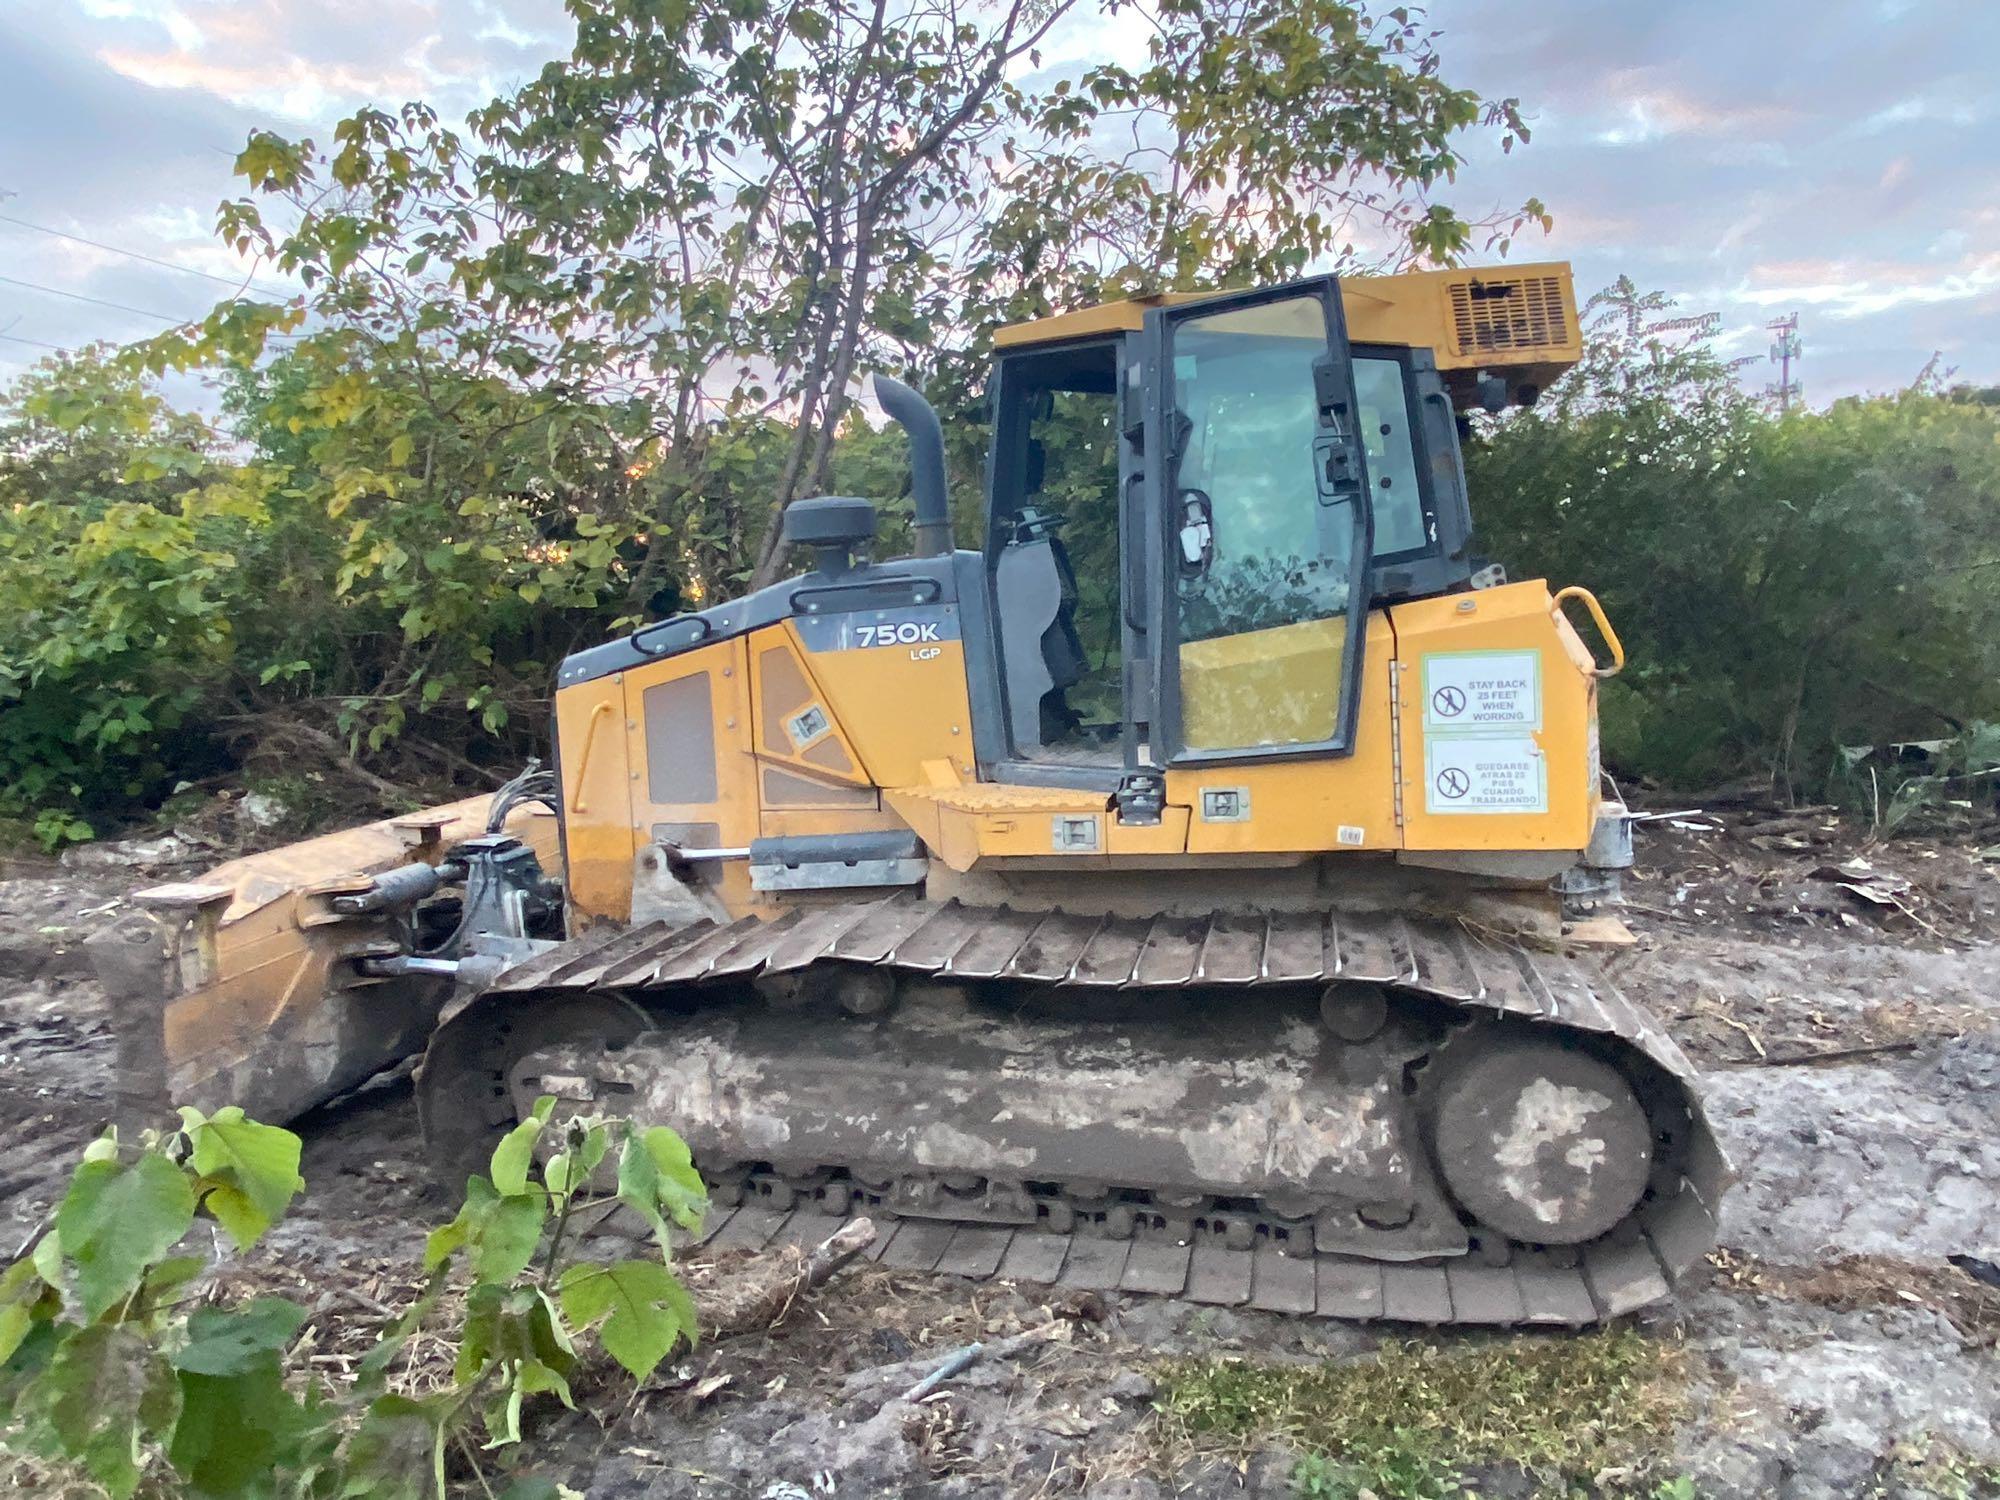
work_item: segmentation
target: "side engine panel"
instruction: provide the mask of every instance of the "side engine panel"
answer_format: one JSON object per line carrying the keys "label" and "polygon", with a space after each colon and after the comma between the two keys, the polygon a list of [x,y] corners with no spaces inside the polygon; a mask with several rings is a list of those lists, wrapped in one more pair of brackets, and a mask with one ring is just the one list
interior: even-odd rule
{"label": "side engine panel", "polygon": [[[562,780],[570,903],[582,922],[631,919],[636,861],[651,844],[668,843],[690,851],[744,849],[757,839],[820,837],[899,829],[907,826],[881,803],[880,786],[921,783],[931,762],[969,779],[975,774],[964,655],[952,606],[800,616],[560,689],[556,699],[556,733]],[[699,876],[732,914],[769,910],[741,858],[699,862]]]}

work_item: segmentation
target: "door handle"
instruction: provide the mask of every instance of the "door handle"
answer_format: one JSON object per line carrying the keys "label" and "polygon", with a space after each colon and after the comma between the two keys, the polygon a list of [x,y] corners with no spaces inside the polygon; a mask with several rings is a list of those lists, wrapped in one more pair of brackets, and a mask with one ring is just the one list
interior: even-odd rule
{"label": "door handle", "polygon": [[1121,544],[1123,564],[1122,610],[1125,623],[1136,633],[1147,634],[1145,546],[1146,539],[1139,508],[1133,500],[1135,488],[1143,483],[1143,473],[1133,473],[1126,477],[1121,507]]}
{"label": "door handle", "polygon": [[1322,432],[1313,443],[1316,486],[1319,504],[1331,507],[1353,498],[1362,488],[1356,444],[1343,430]]}

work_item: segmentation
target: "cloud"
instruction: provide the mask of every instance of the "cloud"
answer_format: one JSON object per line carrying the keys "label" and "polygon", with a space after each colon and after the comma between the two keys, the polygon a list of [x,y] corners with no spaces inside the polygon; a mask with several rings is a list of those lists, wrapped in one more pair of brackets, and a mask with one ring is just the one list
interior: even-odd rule
{"label": "cloud", "polygon": [[1604,80],[1600,97],[1610,106],[1614,122],[1596,129],[1591,137],[1599,143],[1618,146],[1649,143],[1672,136],[1695,134],[1714,136],[1766,136],[1791,126],[1799,116],[1797,110],[1780,104],[1707,101],[1660,81],[1656,66],[1616,71]]}
{"label": "cloud", "polygon": [[141,84],[198,91],[237,105],[299,121],[323,122],[367,103],[395,105],[421,97],[452,113],[481,101],[509,78],[524,74],[564,46],[570,29],[557,0],[327,0],[311,5],[282,0],[78,0],[97,25],[91,40],[99,60]]}
{"label": "cloud", "polygon": [[[1555,234],[1518,237],[1516,258],[1569,257],[1585,295],[1621,275],[1681,295],[1685,311],[1718,311],[1744,352],[1761,352],[1771,316],[1797,310],[1804,317],[1809,398],[1901,385],[1938,349],[1969,378],[2000,381],[2000,292],[1992,249],[2000,244],[2000,154],[1993,150],[2000,37],[1987,0],[1691,0],[1643,5],[1547,0],[1528,8],[1482,0],[1429,0],[1448,80],[1492,97],[1519,96],[1533,126],[1533,143],[1504,157],[1491,137],[1469,136],[1470,161],[1436,196],[1472,217],[1539,195],[1556,215]],[[10,87],[0,97],[1,211],[217,275],[247,271],[210,233],[215,203],[240,192],[229,165],[248,132],[261,126],[325,140],[334,121],[358,106],[425,98],[450,119],[563,55],[571,26],[556,0],[0,0],[0,52]],[[225,290],[214,282],[0,224],[6,275],[174,315],[198,313]],[[150,333],[160,322],[0,284],[0,331],[61,343]],[[1129,7],[1109,16],[1089,5],[1043,47],[1045,68],[1111,55],[1143,59],[1146,31]],[[0,341],[0,378],[38,351]]]}
{"label": "cloud", "polygon": [[[1470,0],[1432,0],[1429,19],[1443,32],[1444,77],[1492,96],[1518,95],[1535,128],[1531,145],[1508,156],[1478,145],[1448,200],[1461,207],[1542,196],[1556,219],[1546,241],[1517,241],[1515,254],[1571,258],[1583,294],[1624,275],[1681,297],[1684,311],[1718,311],[1746,353],[1762,352],[1772,316],[1800,312],[1810,353],[1803,372],[1809,400],[1903,385],[1936,348],[1957,355],[1969,378],[2000,379],[2000,292],[1990,248],[2000,244],[2000,156],[1992,150],[1992,77],[2000,71],[2000,36],[1986,0],[1911,5],[1891,16],[1874,0],[1684,0],[1646,7],[1552,0],[1527,10]],[[1744,378],[1755,386],[1769,377],[1755,367]]]}
{"label": "cloud", "polygon": [[1742,282],[1728,294],[1734,301],[1760,307],[1810,306],[1836,318],[1866,317],[1908,306],[1982,301],[2000,294],[2000,251],[1961,258],[1953,263],[1808,259],[1752,265]]}

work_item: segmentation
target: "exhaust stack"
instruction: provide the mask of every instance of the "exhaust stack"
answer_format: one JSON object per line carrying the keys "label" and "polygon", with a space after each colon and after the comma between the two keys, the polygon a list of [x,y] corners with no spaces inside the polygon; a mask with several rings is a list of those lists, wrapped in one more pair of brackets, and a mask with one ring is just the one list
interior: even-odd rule
{"label": "exhaust stack", "polygon": [[874,391],[886,414],[905,429],[910,443],[914,513],[914,555],[918,557],[949,555],[954,549],[945,478],[944,451],[940,422],[933,408],[914,388],[890,376],[879,374],[874,376]]}

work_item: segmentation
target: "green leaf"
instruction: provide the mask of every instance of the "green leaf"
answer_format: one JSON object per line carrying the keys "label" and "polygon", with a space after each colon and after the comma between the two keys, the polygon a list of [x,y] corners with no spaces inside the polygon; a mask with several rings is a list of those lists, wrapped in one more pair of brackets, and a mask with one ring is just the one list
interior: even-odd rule
{"label": "green leaf", "polygon": [[659,1175],[657,1165],[637,1135],[627,1137],[621,1150],[617,1179],[617,1197],[650,1224],[663,1252],[669,1248],[668,1230],[659,1206]]}
{"label": "green leaf", "polygon": [[60,1229],[52,1226],[37,1242],[30,1256],[33,1267],[47,1285],[62,1291],[67,1283],[63,1267]]}
{"label": "green leaf", "polygon": [[24,1259],[11,1264],[0,1276],[0,1366],[4,1366],[20,1347],[36,1322],[52,1316],[59,1310],[59,1297],[38,1273],[32,1261]]}
{"label": "green leaf", "polygon": [[524,1399],[532,1394],[555,1393],[564,1406],[574,1410],[574,1402],[568,1381],[557,1371],[535,1360],[523,1359],[509,1365],[509,1384],[486,1408],[484,1415],[489,1439],[485,1446],[491,1448],[521,1441],[520,1418]]}
{"label": "green leaf", "polygon": [[242,1374],[288,1347],[306,1317],[305,1309],[278,1297],[259,1297],[237,1310],[199,1309],[190,1317],[187,1342],[171,1361],[176,1369],[209,1376],[232,1376]]}
{"label": "green leaf", "polygon": [[429,1500],[439,1444],[439,1423],[443,1408],[435,1402],[422,1402],[398,1395],[383,1395],[371,1403],[346,1452],[346,1481],[340,1493],[344,1500]]}
{"label": "green leaf", "polygon": [[425,1271],[434,1271],[461,1249],[470,1249],[475,1275],[482,1281],[509,1282],[532,1262],[548,1212],[547,1193],[538,1185],[524,1185],[523,1191],[507,1197],[499,1196],[483,1177],[469,1178],[466,1199],[454,1221],[431,1232],[426,1242]]}
{"label": "green leaf", "polygon": [[275,1364],[270,1371],[227,1378],[186,1374],[178,1378],[182,1407],[167,1454],[174,1469],[200,1493],[213,1496],[237,1496],[259,1492],[258,1479],[268,1480],[278,1459],[290,1443],[304,1413],[298,1402],[287,1393]]}
{"label": "green leaf", "polygon": [[171,1369],[136,1331],[125,1325],[102,1324],[80,1329],[60,1344],[37,1388],[48,1424],[65,1454],[81,1463],[114,1497],[129,1497],[137,1487],[145,1443],[161,1438],[173,1427],[181,1398]]}
{"label": "green leaf", "polygon": [[26,1300],[12,1300],[0,1307],[0,1366],[11,1359],[26,1337],[34,1323],[32,1304]]}
{"label": "green leaf", "polygon": [[608,1149],[609,1133],[605,1125],[599,1124],[589,1128],[584,1137],[579,1153],[581,1161],[581,1180],[595,1172],[604,1159]]}
{"label": "green leaf", "polygon": [[182,1255],[170,1257],[154,1264],[146,1273],[134,1307],[140,1315],[149,1317],[156,1313],[173,1292],[199,1276],[207,1267],[208,1262],[201,1256]]}
{"label": "green leaf", "polygon": [[474,1250],[474,1273],[483,1281],[510,1282],[532,1262],[547,1214],[547,1199],[542,1189],[536,1187],[527,1192],[497,1200],[481,1225]]}
{"label": "green leaf", "polygon": [[241,1312],[198,1312],[191,1323],[194,1340],[175,1360],[182,1406],[169,1449],[169,1462],[199,1492],[213,1496],[237,1496],[263,1491],[277,1463],[293,1455],[311,1420],[307,1412],[286,1388],[281,1355],[304,1315],[302,1310],[274,1299],[258,1299]]}
{"label": "green leaf", "polygon": [[619,1196],[650,1221],[664,1249],[668,1241],[660,1210],[683,1228],[692,1231],[699,1228],[708,1207],[705,1186],[692,1165],[690,1152],[681,1137],[666,1127],[651,1127],[627,1139],[619,1167]]}
{"label": "green leaf", "polygon": [[128,1166],[112,1161],[88,1161],[78,1168],[56,1218],[62,1256],[75,1267],[75,1290],[84,1318],[93,1322],[136,1288],[147,1266],[162,1257],[191,1227],[195,1204],[195,1192],[182,1170],[158,1154],[147,1153]]}
{"label": "green leaf", "polygon": [[304,1184],[299,1172],[301,1141],[292,1131],[247,1120],[239,1107],[229,1105],[207,1118],[189,1107],[180,1110],[192,1147],[191,1164],[208,1181],[204,1205],[241,1250],[249,1248],[283,1214]]}
{"label": "green leaf", "polygon": [[573,1158],[568,1151],[560,1151],[551,1156],[544,1166],[543,1175],[544,1181],[551,1194],[563,1197],[572,1191]]}
{"label": "green leaf", "polygon": [[506,1287],[495,1283],[478,1283],[468,1295],[458,1356],[453,1378],[462,1387],[476,1380],[490,1364],[509,1368],[524,1361],[541,1363],[565,1375],[575,1364],[574,1347],[555,1306],[538,1287]]}
{"label": "green leaf", "polygon": [[453,1221],[432,1230],[427,1237],[423,1266],[426,1273],[434,1273],[465,1245],[471,1237],[476,1220],[475,1204],[492,1202],[495,1196],[492,1185],[483,1177],[474,1176],[468,1179],[465,1197]]}
{"label": "green leaf", "polygon": [[507,1134],[493,1152],[490,1169],[493,1186],[503,1195],[519,1194],[525,1189],[529,1170],[533,1161],[533,1148],[548,1118],[554,1102],[550,1095],[538,1100],[531,1115]]}
{"label": "green leaf", "polygon": [[566,1271],[558,1284],[562,1310],[571,1323],[582,1329],[603,1321],[598,1337],[605,1349],[638,1380],[642,1380],[667,1356],[684,1336],[691,1344],[696,1336],[696,1318],[692,1300],[680,1282],[664,1265],[654,1261],[631,1260],[610,1265],[579,1264]]}

